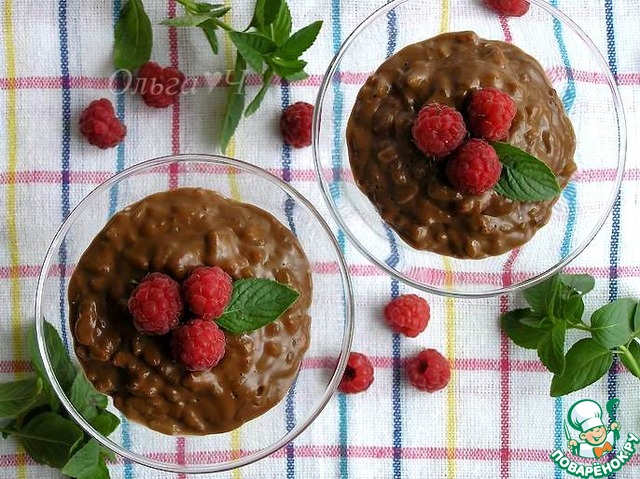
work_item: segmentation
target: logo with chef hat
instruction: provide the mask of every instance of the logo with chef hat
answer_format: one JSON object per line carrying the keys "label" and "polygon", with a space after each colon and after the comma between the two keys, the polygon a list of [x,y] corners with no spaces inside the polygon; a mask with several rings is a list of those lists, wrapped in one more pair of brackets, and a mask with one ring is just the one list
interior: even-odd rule
{"label": "logo with chef hat", "polygon": [[[571,457],[567,456],[563,450],[557,448],[550,456],[554,463],[561,469],[574,476],[586,479],[594,479],[605,478],[618,471],[633,457],[640,442],[640,438],[630,432],[625,440],[620,440],[620,426],[615,417],[617,407],[620,401],[614,397],[606,403],[609,426],[603,420],[603,410],[597,402],[592,400],[581,400],[571,406],[564,422],[564,430],[567,446],[573,455],[591,460],[584,463],[578,463]],[[573,435],[569,428],[574,430]],[[577,434],[577,438],[572,436]]]}
{"label": "logo with chef hat", "polygon": [[[619,401],[615,398],[607,403],[607,410],[612,421],[608,428],[602,420],[602,407],[596,402],[588,399],[579,401],[572,405],[568,412],[565,424],[565,434],[568,440],[568,447],[574,455],[585,458],[594,458],[598,459],[605,455],[613,453],[616,443],[620,437],[620,424],[616,422],[613,412]],[[575,431],[579,431],[579,441],[571,437],[566,426],[567,422]]]}

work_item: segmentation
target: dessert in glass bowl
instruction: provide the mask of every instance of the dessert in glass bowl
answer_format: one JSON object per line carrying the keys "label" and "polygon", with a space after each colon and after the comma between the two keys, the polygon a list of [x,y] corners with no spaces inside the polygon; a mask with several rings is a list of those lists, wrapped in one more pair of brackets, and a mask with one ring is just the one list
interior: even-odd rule
{"label": "dessert in glass bowl", "polygon": [[[148,196],[114,215],[80,258],[69,284],[70,325],[78,358],[88,378],[98,390],[112,396],[115,406],[128,417],[166,434],[207,434],[228,431],[265,412],[282,399],[290,388],[309,343],[310,318],[308,314],[312,293],[311,266],[294,234],[270,214],[255,206],[225,198],[213,191],[200,188],[181,188]],[[184,281],[191,272],[202,266],[217,266],[234,279],[263,278],[287,285],[299,294],[295,303],[273,322],[256,330],[237,334],[225,332],[226,347],[222,360],[211,368],[193,371],[177,360],[171,346],[172,334],[149,334],[136,328],[128,307],[129,299],[137,284],[151,273],[162,273],[177,281]],[[200,315],[184,313],[181,324]],[[175,331],[180,321],[170,327]]]}
{"label": "dessert in glass bowl", "polygon": [[[353,107],[346,132],[350,163],[355,182],[373,203],[384,220],[406,242],[416,249],[427,250],[448,256],[476,259],[502,254],[525,243],[548,222],[558,195],[543,201],[521,201],[503,196],[495,187],[478,192],[462,191],[451,182],[446,171],[448,159],[425,155],[417,145],[412,132],[421,109],[431,104],[444,105],[464,114],[467,124],[471,123],[466,115],[473,92],[492,89],[508,95],[516,106],[511,123],[504,137],[496,138],[529,154],[546,164],[554,174],[560,188],[564,188],[575,171],[574,155],[576,143],[575,135],[562,103],[540,64],[516,46],[500,41],[482,39],[472,32],[450,32],[405,47],[385,61],[368,79],[359,92]],[[460,142],[442,156],[455,155],[455,149],[463,146],[467,139],[460,138]]]}

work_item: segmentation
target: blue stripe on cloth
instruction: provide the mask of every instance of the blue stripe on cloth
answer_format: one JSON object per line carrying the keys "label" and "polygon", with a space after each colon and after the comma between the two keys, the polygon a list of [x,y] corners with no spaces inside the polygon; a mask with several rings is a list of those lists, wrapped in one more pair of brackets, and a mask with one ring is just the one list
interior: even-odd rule
{"label": "blue stripe on cloth", "polygon": [[[329,188],[334,202],[340,197],[340,189],[339,185],[342,165],[342,119],[344,98],[340,81],[340,73],[336,72],[332,82],[334,96],[333,111],[333,134],[332,157],[332,181]],[[339,417],[339,442],[340,460],[339,469],[341,478],[346,479],[349,475],[348,452],[348,427],[347,398],[341,392],[338,399]],[[332,0],[331,5],[332,33],[332,43],[334,54],[338,52],[342,41],[341,22],[341,0]],[[339,247],[344,256],[346,250],[345,236],[342,229],[338,229],[337,236]],[[343,297],[343,308],[346,308],[346,298]]]}
{"label": "blue stripe on cloth", "polygon": [[[618,274],[619,252],[620,222],[621,200],[621,190],[615,200],[612,212],[612,228],[610,240],[610,254],[609,261],[610,265],[609,272],[609,301],[615,301],[618,297]],[[613,11],[613,0],[604,0],[606,30],[608,62],[611,71],[617,82],[617,63],[616,44]],[[618,358],[614,355],[614,361],[607,377],[607,386],[608,398],[611,399],[617,396],[618,383],[616,370],[618,363]],[[618,474],[614,473],[609,476],[610,479],[615,479]]]}
{"label": "blue stripe on cloth", "polygon": [[[121,422],[121,430],[122,444],[125,449],[131,448],[131,440],[130,425],[124,414],[119,414]],[[125,122],[125,92],[120,91],[116,97],[116,114],[120,121]],[[124,169],[125,163],[125,142],[121,142],[117,147],[116,156],[116,172],[120,172]],[[117,184],[110,189],[109,217],[113,216],[117,209],[119,188]],[[134,465],[132,461],[128,459],[124,459],[124,479],[133,479],[134,475]],[[120,12],[122,0],[114,0],[113,5],[113,19],[114,27]],[[118,90],[122,89],[122,74],[116,78]]]}
{"label": "blue stripe on cloth", "polygon": [[[60,53],[60,65],[62,81],[62,134],[61,157],[61,215],[63,222],[70,213],[70,151],[71,129],[71,98],[68,51],[67,10],[67,0],[59,0],[58,7],[58,18]],[[66,292],[65,283],[67,264],[67,248],[66,241],[62,241],[58,255],[61,268],[59,291],[59,308],[62,336],[65,346],[69,351],[69,339],[66,331],[65,304]]]}
{"label": "blue stripe on cloth", "polygon": [[[563,38],[562,25],[558,19],[554,18],[553,23],[555,39],[558,45],[565,69],[567,77],[567,85],[562,97],[562,100],[566,111],[570,112],[574,104],[576,95],[576,86],[566,45]],[[566,227],[561,248],[560,254],[562,258],[566,257],[570,252],[571,242],[576,225],[577,203],[576,187],[574,183],[570,183],[564,190],[563,195],[567,202],[569,210]],[[562,398],[556,398],[554,401],[554,428],[555,432],[554,437],[554,449],[563,449],[566,442],[563,425],[564,421],[563,404]],[[561,479],[564,474],[562,470],[557,464],[554,469],[554,475],[555,479]],[[554,7],[558,7],[558,0],[551,0],[551,3]]]}
{"label": "blue stripe on cloth", "polygon": [[[393,426],[392,438],[393,442],[393,458],[392,463],[393,479],[399,479],[402,477],[402,418],[401,414],[402,406],[401,386],[402,374],[401,345],[401,336],[395,332],[392,337],[392,353],[393,363],[392,388],[392,404]],[[394,54],[397,46],[397,14],[395,10],[392,10],[387,13],[387,29],[388,33],[387,50],[386,54],[387,58]],[[398,265],[400,258],[396,239],[389,227],[385,225],[385,230],[389,242],[391,254],[386,261],[389,266],[394,268]],[[391,297],[395,298],[399,296],[399,285],[397,279],[391,279]]]}
{"label": "blue stripe on cloth", "polygon": [[[285,405],[285,420],[287,433],[295,427],[295,390],[297,381],[297,377],[287,395]],[[291,181],[291,146],[283,142],[282,163],[282,179],[288,183]],[[286,475],[287,479],[293,479],[295,476],[295,450],[293,442],[289,442],[286,446]],[[297,234],[293,216],[293,211],[295,206],[295,202],[291,196],[287,195],[284,206],[285,213],[289,227],[294,234]],[[283,112],[290,104],[290,86],[288,82],[283,81],[281,87],[281,104]]]}

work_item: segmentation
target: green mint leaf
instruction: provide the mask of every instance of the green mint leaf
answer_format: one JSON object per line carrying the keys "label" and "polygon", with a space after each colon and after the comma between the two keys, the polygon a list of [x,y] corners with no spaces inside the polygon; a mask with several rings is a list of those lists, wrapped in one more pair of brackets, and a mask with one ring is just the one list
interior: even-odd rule
{"label": "green mint leaf", "polygon": [[199,27],[203,32],[214,54],[218,54],[219,47],[217,35],[217,26],[213,20],[209,19],[208,20],[200,24]]}
{"label": "green mint leaf", "polygon": [[635,300],[628,298],[619,299],[600,308],[593,313],[591,317],[592,338],[607,349],[614,348],[629,343],[633,336],[632,323],[636,313],[637,303]]}
{"label": "green mint leaf", "polygon": [[[68,355],[65,347],[56,329],[48,322],[44,320],[43,325],[44,339],[53,369],[57,379],[63,389],[68,392],[77,374],[77,370],[72,363]],[[59,406],[59,402],[48,379],[37,343],[35,325],[29,332],[27,340],[27,346],[32,364],[36,372],[43,382],[43,391],[47,396],[53,410],[57,410]]]}
{"label": "green mint leaf", "polygon": [[497,193],[509,199],[526,202],[532,202],[549,200],[557,196],[561,191],[560,187],[554,174],[546,164],[533,156],[514,146],[499,142],[491,142],[503,166],[500,179],[494,188]]}
{"label": "green mint leaf", "polygon": [[533,327],[522,323],[522,320],[529,319],[540,322],[543,318],[540,314],[535,312],[528,308],[512,310],[502,315],[500,319],[501,327],[502,331],[518,346],[528,349],[537,349],[540,341],[546,334],[546,330],[539,327]]}
{"label": "green mint leaf", "polygon": [[285,60],[296,60],[307,50],[313,45],[322,27],[323,21],[317,21],[296,32],[277,49],[276,54],[279,57]]}
{"label": "green mint leaf", "polygon": [[269,63],[273,69],[276,74],[283,78],[288,79],[294,75],[300,74],[306,66],[307,62],[300,60],[284,60],[276,57],[271,59]]}
{"label": "green mint leaf", "polygon": [[150,59],[152,47],[153,37],[151,23],[145,11],[142,0],[128,0],[121,10],[115,28],[114,65],[118,69],[136,70]]}
{"label": "green mint leaf", "polygon": [[563,303],[562,308],[562,318],[566,320],[572,324],[577,324],[581,322],[585,307],[583,299],[581,295],[576,295],[569,298]]}
{"label": "green mint leaf", "polygon": [[101,411],[93,418],[89,422],[95,429],[103,435],[106,436],[110,435],[114,431],[115,431],[120,424],[120,419],[109,411]]}
{"label": "green mint leaf", "polygon": [[286,2],[282,2],[279,12],[269,31],[271,39],[279,46],[283,44],[290,36],[292,28],[292,17],[288,6]]}
{"label": "green mint leaf", "polygon": [[640,304],[636,309],[635,316],[634,314],[633,326],[632,326],[634,333],[635,336],[640,336]]}
{"label": "green mint leaf", "polygon": [[558,291],[558,284],[559,280],[557,275],[555,275],[550,278],[538,284],[524,290],[523,295],[525,299],[534,311],[546,315],[554,314],[554,305]]}
{"label": "green mint leaf", "polygon": [[272,40],[260,34],[253,33],[233,32],[229,32],[229,37],[236,47],[238,51],[244,58],[250,67],[259,73],[262,73],[263,62],[264,56],[273,52],[277,46]]}
{"label": "green mint leaf", "polygon": [[191,27],[198,26],[210,19],[210,17],[206,15],[195,15],[187,14],[189,15],[180,16],[166,19],[160,23],[163,25],[173,27]]}
{"label": "green mint leaf", "polygon": [[233,80],[228,89],[228,97],[221,136],[221,151],[225,153],[243,114],[245,102],[246,68],[246,62],[239,52],[236,57],[236,62],[233,76]]}
{"label": "green mint leaf", "polygon": [[577,274],[573,275],[569,274],[560,274],[559,278],[562,283],[583,295],[587,294],[593,290],[595,286],[595,279],[591,276],[587,274]]}
{"label": "green mint leaf", "polygon": [[0,384],[0,418],[7,418],[17,416],[29,409],[36,401],[42,392],[43,386],[42,378],[36,377],[31,378],[7,383]]}
{"label": "green mint leaf", "polygon": [[593,383],[605,375],[611,366],[613,361],[613,353],[608,349],[602,346],[590,337],[579,341],[570,348],[565,358],[566,362],[564,373],[560,375],[554,375],[551,384],[550,394],[554,397],[562,396],[581,389]]}
{"label": "green mint leaf", "polygon": [[556,374],[563,374],[565,367],[565,360],[564,351],[566,332],[566,323],[560,320],[550,329],[546,331],[544,336],[539,340],[537,351],[541,362],[546,366],[548,370]]}
{"label": "green mint leaf", "polygon": [[626,352],[619,356],[621,361],[626,368],[635,376],[640,379],[640,343],[634,340],[629,345]]}
{"label": "green mint leaf", "polygon": [[62,473],[73,478],[80,479],[107,479],[110,477],[107,467],[101,454],[101,450],[99,444],[95,439],[91,439],[79,450],[72,456],[62,469]]}
{"label": "green mint leaf", "polygon": [[75,423],[52,412],[44,412],[33,418],[18,431],[13,432],[13,436],[19,439],[29,456],[38,463],[60,469],[67,463],[75,448],[84,436],[83,432]]}
{"label": "green mint leaf", "polygon": [[99,392],[95,389],[90,381],[86,378],[84,374],[80,373],[76,377],[71,387],[69,395],[70,400],[79,412],[86,420],[90,422],[99,415],[101,411],[105,410],[108,404],[108,400],[107,396]]}
{"label": "green mint leaf", "polygon": [[254,11],[254,15],[252,20],[250,26],[254,27],[261,31],[265,30],[267,26],[271,25],[277,17],[281,6],[282,0],[257,0]]}
{"label": "green mint leaf", "polygon": [[268,279],[249,278],[233,282],[233,289],[231,299],[223,315],[216,321],[219,326],[229,332],[237,334],[256,330],[272,322],[282,315],[299,297],[299,293],[285,285]]}
{"label": "green mint leaf", "polygon": [[245,117],[249,116],[256,112],[259,108],[270,86],[273,73],[271,66],[265,70],[263,77],[263,84],[260,90],[256,96],[248,106],[245,111]]}
{"label": "green mint leaf", "polygon": [[204,13],[218,10],[222,8],[226,8],[224,4],[211,4],[203,2],[193,2],[193,8],[192,6],[193,11],[200,13]]}
{"label": "green mint leaf", "polygon": [[287,75],[284,77],[287,81],[291,82],[295,82],[307,79],[310,76],[303,70],[300,71],[292,74]]}

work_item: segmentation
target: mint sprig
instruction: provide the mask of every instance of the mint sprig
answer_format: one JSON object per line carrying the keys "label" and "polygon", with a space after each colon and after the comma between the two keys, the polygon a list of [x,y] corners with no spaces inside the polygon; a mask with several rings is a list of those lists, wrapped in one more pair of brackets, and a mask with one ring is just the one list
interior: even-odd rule
{"label": "mint sprig", "polygon": [[[0,428],[0,432],[5,439],[11,436],[20,443],[35,462],[60,469],[68,476],[79,479],[109,479],[109,473],[104,458],[113,458],[113,455],[80,429],[60,404],[46,375],[36,340],[35,327],[29,333],[27,344],[31,362],[36,374],[31,378],[0,384],[0,418],[11,419],[9,423]],[[119,419],[107,410],[108,398],[94,389],[83,373],[75,368],[55,328],[44,321],[44,336],[53,369],[60,384],[76,408],[95,429],[106,436],[115,430],[120,423]]]}
{"label": "mint sprig", "polygon": [[[251,22],[247,28],[241,31],[237,30],[220,19],[229,9],[220,5],[196,2],[192,0],[176,0],[185,9],[185,16],[166,20],[164,24],[172,26],[187,26],[201,28],[205,34],[214,54],[219,53],[217,34],[219,30],[226,32],[237,51],[232,80],[229,87],[225,116],[220,137],[221,149],[225,153],[235,131],[243,116],[250,116],[258,110],[265,97],[274,77],[278,76],[287,81],[298,81],[309,77],[305,70],[307,62],[299,58],[314,44],[322,26],[322,21],[316,21],[292,34],[292,20],[290,10],[285,0],[257,0]],[[258,92],[246,107],[246,91],[247,71],[249,67],[261,76],[262,83]]]}
{"label": "mint sprig", "polygon": [[499,194],[510,199],[526,202],[535,202],[549,200],[557,196],[561,191],[556,177],[552,171],[546,164],[530,154],[510,144],[499,142],[491,142],[502,164],[502,174],[494,189]]}
{"label": "mint sprig", "polygon": [[[632,374],[640,379],[640,308],[636,299],[622,298],[605,305],[593,312],[588,324],[583,321],[584,305],[583,296],[594,288],[595,279],[588,275],[574,275],[558,274],[541,283],[526,290],[523,295],[530,307],[513,310],[501,316],[501,329],[516,344],[524,348],[537,350],[540,360],[554,375],[551,384],[550,395],[561,396],[581,389],[595,382],[605,375],[612,363],[615,355],[619,356],[622,363]],[[573,344],[565,354],[566,331],[576,329],[591,335]]]}
{"label": "mint sprig", "polygon": [[230,333],[237,334],[254,331],[274,321],[293,305],[300,295],[294,290],[283,284],[268,279],[251,278],[234,281],[231,299],[222,316],[216,320],[217,325]]}

